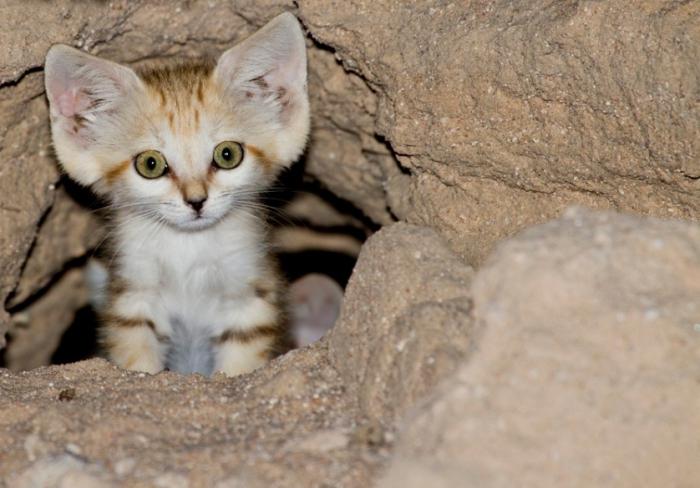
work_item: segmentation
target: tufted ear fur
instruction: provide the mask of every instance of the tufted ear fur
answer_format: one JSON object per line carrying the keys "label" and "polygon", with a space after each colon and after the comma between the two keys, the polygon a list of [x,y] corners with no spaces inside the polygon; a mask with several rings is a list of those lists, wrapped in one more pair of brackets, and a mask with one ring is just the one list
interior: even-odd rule
{"label": "tufted ear fur", "polygon": [[127,106],[134,105],[125,102],[143,89],[142,83],[134,71],[116,63],[98,58],[64,45],[54,45],[47,54],[45,65],[45,87],[49,102],[53,140],[60,162],[72,178],[85,185],[91,185],[102,176],[104,169],[100,167],[98,154],[100,147],[111,144],[117,144],[118,137],[111,140],[110,136],[122,135]]}
{"label": "tufted ear fur", "polygon": [[276,156],[281,164],[289,164],[299,156],[305,145],[309,130],[309,105],[307,93],[307,71],[306,48],[303,34],[299,23],[291,13],[284,13],[275,18],[254,34],[234,47],[223,53],[218,62],[214,74],[217,80],[236,100],[236,104],[252,105],[253,110],[268,114],[267,126],[276,134]]}

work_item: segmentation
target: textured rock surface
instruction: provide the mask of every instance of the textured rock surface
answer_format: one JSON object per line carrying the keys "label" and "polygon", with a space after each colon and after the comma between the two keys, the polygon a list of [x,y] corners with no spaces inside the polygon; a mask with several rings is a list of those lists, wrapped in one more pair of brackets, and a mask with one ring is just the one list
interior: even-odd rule
{"label": "textured rock surface", "polygon": [[386,224],[397,218],[434,227],[470,262],[479,263],[497,240],[525,226],[551,218],[572,202],[597,207],[613,207],[657,215],[697,219],[700,209],[698,155],[700,120],[697,103],[700,27],[700,5],[696,2],[650,0],[631,7],[614,2],[472,2],[467,4],[436,2],[299,1],[165,2],[46,2],[13,0],[0,5],[0,19],[15,28],[0,29],[0,155],[0,300],[17,286],[25,258],[36,237],[38,223],[54,201],[53,187],[58,177],[50,152],[41,80],[42,58],[51,43],[65,42],[120,61],[138,62],[163,56],[217,54],[285,8],[296,11],[321,49],[309,42],[310,77],[314,125],[306,169],[339,196],[351,201],[377,223]]}
{"label": "textured rock surface", "polygon": [[443,377],[455,370],[471,345],[471,336],[475,333],[470,315],[471,301],[468,295],[473,270],[459,260],[442,239],[431,229],[399,223],[382,229],[373,235],[365,244],[347,289],[341,315],[329,336],[329,346],[333,362],[348,386],[350,394],[357,398],[363,414],[372,419],[391,422],[434,386]]}
{"label": "textured rock surface", "polygon": [[[698,218],[700,209],[700,110],[697,101],[700,59],[700,3],[669,0],[650,0],[629,5],[611,1],[449,2],[351,0],[347,1],[301,0],[300,13],[313,38],[335,50],[345,67],[364,78],[377,96],[374,130],[386,139],[410,177],[388,173],[370,178],[362,162],[344,161],[344,173],[354,164],[376,190],[385,189],[390,210],[401,219],[428,224],[445,232],[453,246],[470,259],[479,261],[497,240],[530,223],[546,220],[573,202],[667,216]],[[335,165],[317,169],[321,179],[332,178]]]}
{"label": "textured rock surface", "polygon": [[[54,196],[54,185],[58,178],[58,172],[53,161],[49,156],[49,140],[45,106],[41,97],[43,88],[40,73],[33,73],[25,77],[21,84],[0,88],[0,184],[0,301],[4,304],[6,297],[17,286],[23,266],[36,235],[39,222],[52,203]],[[0,316],[0,347],[4,341],[4,331],[8,322]]]}
{"label": "textured rock surface", "polygon": [[340,324],[323,342],[289,354],[250,375],[233,379],[183,376],[165,372],[155,376],[124,372],[98,360],[19,373],[0,372],[0,459],[0,478],[10,486],[31,486],[33,480],[51,479],[134,486],[365,486],[381,478],[384,486],[511,486],[514,479],[528,486],[695,486],[700,480],[697,462],[700,422],[700,322],[700,225],[571,210],[565,218],[532,229],[503,244],[476,275],[453,254],[432,230],[400,223],[379,231],[364,247],[348,289]]}
{"label": "textured rock surface", "polygon": [[10,307],[14,307],[31,297],[32,293],[47,286],[54,276],[59,274],[70,261],[82,258],[86,252],[99,244],[103,239],[102,223],[94,213],[84,210],[62,187],[56,191],[55,200],[50,210],[41,222],[40,229],[24,266],[20,280],[7,304]]}
{"label": "textured rock surface", "polygon": [[[354,413],[338,377],[325,359],[325,352],[317,349],[298,351],[254,374],[232,380],[220,377],[209,379],[165,373],[153,376],[122,372],[100,359],[59,367],[42,368],[18,375],[0,374],[1,446],[0,478],[9,486],[79,486],[71,484],[58,484],[57,480],[68,475],[90,477],[110,486],[244,486],[248,487],[293,486],[340,486],[366,486],[383,457],[380,450],[354,434],[363,427],[354,422]],[[28,480],[42,479],[51,476],[53,484],[31,484]]]}
{"label": "textured rock surface", "polygon": [[[550,219],[572,203],[697,220],[700,213],[700,115],[697,101],[700,59],[700,2],[647,0],[629,5],[611,1],[447,2],[278,0],[214,2],[205,0],[108,2],[8,0],[0,6],[0,301],[14,313],[14,345],[5,358],[30,366],[40,364],[85,296],[78,270],[64,270],[99,238],[92,215],[65,196],[51,151],[42,82],[42,61],[50,44],[64,42],[119,61],[137,63],[164,56],[217,54],[285,9],[296,12],[309,32],[309,83],[315,124],[305,163],[308,172],[379,225],[401,220],[433,228],[402,224],[384,228],[365,246],[350,284],[339,327],[322,344],[289,355],[250,376],[235,379],[183,377],[167,373],[152,377],[121,372],[99,360],[18,374],[0,373],[0,480],[11,486],[83,486],[369,486],[392,456],[394,434],[400,440],[384,486],[512,486],[513,480],[530,485],[699,486],[699,334],[700,238],[694,225],[579,212],[529,231],[502,246],[475,279],[468,264],[479,265],[497,241],[529,225]],[[355,225],[313,204],[319,222]],[[0,348],[10,317],[0,308]],[[328,241],[354,254],[358,241]],[[277,235],[278,242],[291,246],[301,238]]]}
{"label": "textured rock surface", "polygon": [[75,311],[86,305],[88,301],[88,292],[84,279],[84,274],[81,269],[74,268],[60,275],[52,285],[21,312],[14,314],[12,319],[13,329],[11,346],[6,349],[5,358],[6,367],[15,371],[30,369],[49,364],[53,353],[57,350],[63,334],[73,321],[75,316]]}
{"label": "textured rock surface", "polygon": [[404,420],[405,429],[398,443],[398,455],[382,487],[454,486],[508,487],[516,481],[523,486],[694,486],[700,483],[700,467],[696,461],[700,446],[700,283],[700,225],[573,211],[563,219],[530,230],[501,246],[475,278],[473,292],[475,319],[484,329],[476,351],[433,396]]}

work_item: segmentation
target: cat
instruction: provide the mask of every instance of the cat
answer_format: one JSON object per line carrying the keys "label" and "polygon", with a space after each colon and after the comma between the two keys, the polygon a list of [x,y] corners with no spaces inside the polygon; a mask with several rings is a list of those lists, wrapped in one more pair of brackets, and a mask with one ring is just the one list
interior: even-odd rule
{"label": "cat", "polygon": [[100,334],[108,358],[122,368],[154,374],[164,369],[208,375],[218,371],[230,376],[250,372],[291,347],[285,312],[285,288],[270,258],[264,221],[255,199],[304,151],[310,127],[305,37],[294,15],[284,12],[241,43],[224,52],[216,62],[201,61],[158,65],[136,70],[62,45],[53,45],[46,56],[45,79],[54,148],[62,168],[73,179],[108,200],[114,224],[112,260]]}

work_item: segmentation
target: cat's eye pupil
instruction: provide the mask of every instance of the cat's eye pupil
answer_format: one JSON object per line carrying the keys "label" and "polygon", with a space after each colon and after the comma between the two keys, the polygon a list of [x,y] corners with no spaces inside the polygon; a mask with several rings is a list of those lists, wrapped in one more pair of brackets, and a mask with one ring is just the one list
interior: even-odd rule
{"label": "cat's eye pupil", "polygon": [[225,160],[230,161],[232,158],[232,153],[231,149],[227,147],[228,148],[224,148],[221,154],[222,154],[222,156]]}
{"label": "cat's eye pupil", "polygon": [[157,162],[155,158],[153,157],[149,157],[146,162],[147,166],[149,170],[153,170],[156,168],[157,164]]}

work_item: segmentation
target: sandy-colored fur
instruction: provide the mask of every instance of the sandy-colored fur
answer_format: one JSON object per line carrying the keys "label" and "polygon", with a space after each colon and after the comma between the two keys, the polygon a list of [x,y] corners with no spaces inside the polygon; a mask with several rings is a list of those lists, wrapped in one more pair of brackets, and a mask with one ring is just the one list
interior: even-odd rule
{"label": "sandy-colored fur", "polygon": [[[288,343],[283,300],[285,292],[269,259],[264,225],[255,198],[304,148],[309,126],[304,39],[298,24],[291,14],[282,14],[244,42],[225,52],[217,62],[202,61],[154,65],[137,71],[57,45],[47,54],[46,83],[50,105],[54,144],[62,166],[72,178],[92,188],[111,202],[114,221],[114,251],[101,337],[110,358],[121,367],[153,373],[167,367],[185,372],[238,374],[252,370],[283,350]],[[212,165],[213,148],[222,141],[235,141],[245,150],[241,165],[227,171]],[[158,151],[167,160],[168,170],[162,177],[146,179],[135,170],[135,156],[145,151]],[[193,206],[194,201],[203,203],[200,209]]]}

